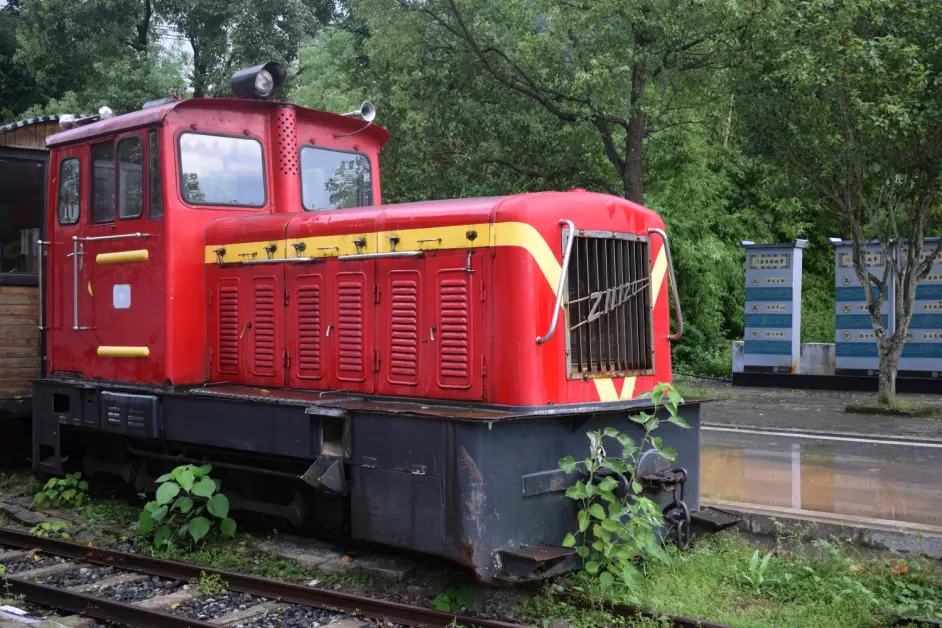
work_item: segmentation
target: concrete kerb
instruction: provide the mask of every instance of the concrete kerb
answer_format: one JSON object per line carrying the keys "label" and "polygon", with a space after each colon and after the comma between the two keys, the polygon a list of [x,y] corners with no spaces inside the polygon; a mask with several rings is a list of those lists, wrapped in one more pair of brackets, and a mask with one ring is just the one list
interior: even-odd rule
{"label": "concrete kerb", "polygon": [[794,535],[806,540],[837,538],[867,548],[917,554],[936,560],[942,560],[942,527],[820,512],[743,503],[703,498],[700,506],[737,515],[743,517],[738,526],[741,531],[761,536]]}
{"label": "concrete kerb", "polygon": [[761,426],[738,423],[725,423],[710,421],[703,421],[700,427],[730,429],[753,430],[761,432],[778,432],[792,434],[802,434],[843,438],[864,438],[902,442],[923,443],[935,443],[942,444],[942,437],[924,436],[916,436],[856,431],[838,431],[801,428],[771,427],[767,425]]}

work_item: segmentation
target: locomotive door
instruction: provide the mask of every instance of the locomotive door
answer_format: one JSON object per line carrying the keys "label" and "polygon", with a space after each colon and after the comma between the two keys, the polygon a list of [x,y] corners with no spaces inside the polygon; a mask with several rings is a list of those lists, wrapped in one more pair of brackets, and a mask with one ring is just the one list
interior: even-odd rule
{"label": "locomotive door", "polygon": [[374,392],[374,371],[379,365],[379,356],[375,353],[373,339],[375,262],[371,260],[342,260],[327,258],[318,262],[289,264],[286,270],[287,300],[286,327],[288,334],[286,341],[288,366],[286,380],[287,387],[345,390],[367,393]]}
{"label": "locomotive door", "polygon": [[407,396],[424,396],[428,394],[429,361],[431,357],[429,331],[426,308],[423,298],[428,288],[425,283],[425,259],[387,259],[382,262],[377,278],[378,299],[376,331],[377,348],[380,358],[379,370],[377,374],[377,394]]}
{"label": "locomotive door", "polygon": [[485,296],[483,285],[487,256],[469,249],[462,250],[443,251],[426,258],[425,269],[426,277],[425,310],[434,314],[434,320],[428,321],[425,332],[430,342],[432,372],[430,378],[430,393],[436,397],[460,400],[478,400],[484,397],[484,379],[486,375],[483,346],[485,339],[484,312],[483,303]]}
{"label": "locomotive door", "polygon": [[85,266],[84,256],[79,254],[85,249],[78,239],[84,235],[82,225],[88,210],[88,169],[85,149],[77,147],[57,151],[57,163],[51,165],[51,192],[54,202],[50,203],[49,222],[53,227],[48,230],[50,242],[46,267],[48,288],[46,323],[48,328],[49,366],[51,370],[84,374],[88,362],[85,354],[88,340],[82,328],[93,326],[91,296],[87,291],[81,289]]}
{"label": "locomotive door", "polygon": [[94,362],[93,376],[120,381],[153,381],[161,378],[164,346],[159,342],[164,315],[163,250],[159,243],[163,222],[157,209],[163,206],[159,195],[148,200],[150,167],[147,158],[147,131],[135,131],[90,146],[90,207],[86,217],[79,221],[80,261],[79,293],[90,302],[88,315],[80,309],[79,327],[92,345],[87,351]]}

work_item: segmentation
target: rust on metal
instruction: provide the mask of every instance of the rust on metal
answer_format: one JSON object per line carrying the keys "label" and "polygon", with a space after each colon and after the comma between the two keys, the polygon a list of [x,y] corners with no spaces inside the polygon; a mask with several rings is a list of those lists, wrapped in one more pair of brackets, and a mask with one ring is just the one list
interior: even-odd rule
{"label": "rust on metal", "polygon": [[[526,628],[522,625],[488,619],[455,615],[420,607],[343,592],[310,587],[194,565],[83,545],[51,538],[37,537],[5,528],[0,528],[0,544],[16,547],[34,549],[50,554],[77,560],[118,567],[139,573],[185,581],[201,577],[201,573],[221,576],[231,590],[286,602],[350,613],[357,612],[366,617],[412,626],[423,626],[443,628],[450,626],[476,626],[482,628]],[[175,626],[168,623],[144,624],[131,621],[130,626]],[[191,626],[212,625],[187,620]],[[100,599],[85,595],[98,604]],[[48,605],[59,606],[51,601],[46,601]],[[24,586],[32,584],[18,581]]]}
{"label": "rust on metal", "polygon": [[663,491],[669,491],[678,486],[685,484],[687,477],[685,472],[678,470],[661,470],[640,475],[639,480],[643,487],[649,489],[657,489]]}

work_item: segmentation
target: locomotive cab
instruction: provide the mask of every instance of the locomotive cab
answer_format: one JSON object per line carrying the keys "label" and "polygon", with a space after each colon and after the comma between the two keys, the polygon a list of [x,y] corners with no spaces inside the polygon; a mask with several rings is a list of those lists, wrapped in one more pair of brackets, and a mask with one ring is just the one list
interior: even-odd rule
{"label": "locomotive cab", "polygon": [[[375,112],[367,103],[354,115],[340,115],[258,98],[282,76],[270,63],[236,75],[234,93],[252,98],[159,101],[136,112],[79,125],[51,137],[45,322],[47,375],[34,384],[34,466],[51,474],[77,464],[88,473],[118,473],[142,490],[178,461],[207,462],[236,480],[226,487],[233,507],[281,514],[297,525],[329,511],[352,537],[447,557],[472,567],[481,579],[537,577],[561,569],[576,557],[568,550],[545,551],[574,527],[575,504],[563,495],[570,478],[557,467],[560,457],[584,457],[585,432],[612,426],[629,434],[639,429],[627,416],[651,405],[639,395],[670,379],[672,269],[664,224],[656,213],[623,199],[582,190],[383,205],[378,156],[389,134],[371,122]],[[689,403],[681,410],[693,430],[665,426],[663,436],[678,452],[686,473],[687,505],[698,508],[699,406]]]}

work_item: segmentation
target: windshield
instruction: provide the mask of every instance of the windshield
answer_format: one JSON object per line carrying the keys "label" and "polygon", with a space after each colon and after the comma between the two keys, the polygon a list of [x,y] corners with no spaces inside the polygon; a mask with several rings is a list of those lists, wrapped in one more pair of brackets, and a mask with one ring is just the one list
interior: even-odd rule
{"label": "windshield", "polygon": [[309,147],[303,147],[301,151],[302,203],[304,209],[309,211],[368,206],[372,204],[372,192],[370,162],[366,155]]}
{"label": "windshield", "polygon": [[248,206],[253,207],[264,206],[266,198],[262,146],[256,139],[186,133],[180,136],[180,162],[181,188],[184,200],[196,204]]}

